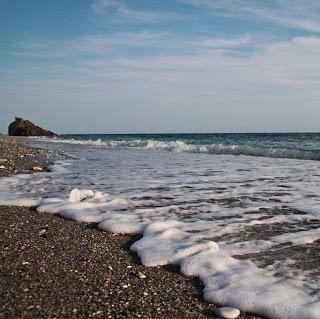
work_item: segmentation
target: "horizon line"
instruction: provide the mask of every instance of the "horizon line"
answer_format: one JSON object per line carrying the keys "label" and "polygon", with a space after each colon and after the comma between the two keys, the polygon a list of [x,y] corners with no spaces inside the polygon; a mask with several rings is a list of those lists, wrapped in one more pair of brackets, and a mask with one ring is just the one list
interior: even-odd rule
{"label": "horizon line", "polygon": [[61,133],[57,135],[178,135],[207,134],[320,134],[320,131],[285,131],[281,132],[277,131],[271,132],[272,131],[268,132],[157,132],[151,133],[153,132],[143,133]]}

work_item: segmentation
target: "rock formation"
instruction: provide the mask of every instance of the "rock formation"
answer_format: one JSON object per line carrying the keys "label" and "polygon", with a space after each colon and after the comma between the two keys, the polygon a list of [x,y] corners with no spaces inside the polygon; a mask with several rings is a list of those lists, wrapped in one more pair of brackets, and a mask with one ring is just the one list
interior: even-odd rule
{"label": "rock formation", "polygon": [[12,122],[9,126],[8,130],[8,134],[12,136],[55,136],[56,134],[50,131],[44,129],[38,126],[27,120],[25,120],[21,118],[16,117],[14,122]]}

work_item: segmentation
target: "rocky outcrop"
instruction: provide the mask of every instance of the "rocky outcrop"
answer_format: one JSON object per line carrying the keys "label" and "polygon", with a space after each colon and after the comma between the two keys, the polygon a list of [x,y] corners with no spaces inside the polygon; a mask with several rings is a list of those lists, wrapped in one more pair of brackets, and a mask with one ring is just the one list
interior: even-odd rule
{"label": "rocky outcrop", "polygon": [[14,122],[12,122],[9,126],[8,130],[8,134],[12,136],[55,136],[56,134],[50,131],[44,129],[38,126],[27,120],[25,120],[21,118],[16,117]]}

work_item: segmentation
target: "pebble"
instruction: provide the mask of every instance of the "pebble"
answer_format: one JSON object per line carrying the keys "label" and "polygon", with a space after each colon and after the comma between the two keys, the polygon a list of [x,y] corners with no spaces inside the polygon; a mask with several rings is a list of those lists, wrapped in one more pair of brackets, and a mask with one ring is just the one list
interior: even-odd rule
{"label": "pebble", "polygon": [[35,171],[41,171],[44,169],[38,166],[34,166],[32,169]]}
{"label": "pebble", "polygon": [[4,163],[7,162],[7,159],[0,158],[0,163]]}
{"label": "pebble", "polygon": [[43,228],[43,229],[38,230],[38,232],[37,232],[39,236],[43,237],[47,237],[47,233],[46,235],[47,229]]}
{"label": "pebble", "polygon": [[239,309],[231,307],[220,307],[222,308],[217,308],[215,311],[215,313],[218,317],[228,319],[234,319],[239,317],[240,316],[240,312]]}
{"label": "pebble", "polygon": [[137,277],[141,279],[145,279],[146,278],[145,274],[141,273],[143,272],[138,272]]}
{"label": "pebble", "polygon": [[0,169],[5,169],[5,166],[1,165],[0,164]]}

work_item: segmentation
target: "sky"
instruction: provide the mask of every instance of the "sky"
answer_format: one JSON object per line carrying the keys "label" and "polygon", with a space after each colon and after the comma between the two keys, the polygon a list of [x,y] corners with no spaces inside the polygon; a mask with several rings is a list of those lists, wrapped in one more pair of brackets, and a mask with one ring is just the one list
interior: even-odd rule
{"label": "sky", "polygon": [[151,133],[202,132],[320,132],[320,0],[90,0],[27,0],[0,0],[0,132],[6,132],[8,125],[16,116],[25,118],[58,133]]}

